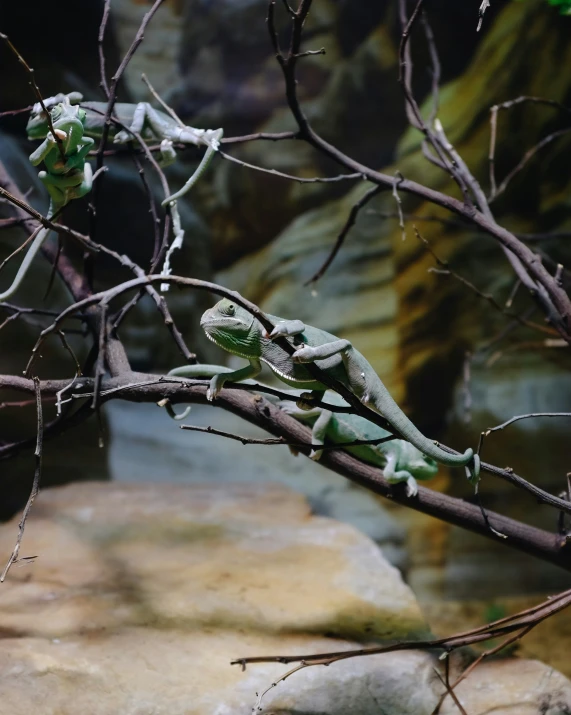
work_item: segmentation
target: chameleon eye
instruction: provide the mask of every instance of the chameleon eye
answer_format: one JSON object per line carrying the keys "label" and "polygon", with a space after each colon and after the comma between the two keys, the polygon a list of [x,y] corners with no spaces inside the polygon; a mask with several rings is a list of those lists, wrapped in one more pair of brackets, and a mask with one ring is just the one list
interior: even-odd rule
{"label": "chameleon eye", "polygon": [[235,305],[231,303],[227,306],[227,311],[229,315],[234,315],[235,313]]}

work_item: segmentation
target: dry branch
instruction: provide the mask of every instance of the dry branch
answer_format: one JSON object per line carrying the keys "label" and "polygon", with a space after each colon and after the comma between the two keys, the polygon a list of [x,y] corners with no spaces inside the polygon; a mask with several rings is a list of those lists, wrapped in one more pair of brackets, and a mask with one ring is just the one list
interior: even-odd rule
{"label": "dry branch", "polygon": [[[487,517],[494,528],[507,536],[507,540],[500,538],[488,528],[479,507],[474,504],[419,486],[418,496],[411,498],[406,496],[406,490],[400,485],[391,485],[383,477],[380,469],[360,461],[346,452],[328,449],[319,462],[355,483],[395,502],[463,528],[571,571],[571,548],[565,537],[542,530],[489,511]],[[119,376],[104,378],[101,383],[100,402],[118,398],[134,402],[156,403],[167,398],[172,404],[187,403],[211,404],[206,400],[206,383],[198,384],[142,373],[124,373]],[[298,449],[307,456],[311,449],[311,431],[278,408],[256,395],[252,396],[246,386],[235,385],[223,389],[214,404],[235,414],[275,436],[284,440],[307,445]],[[12,376],[0,376],[0,389],[9,389],[30,394],[34,392],[33,380]],[[41,382],[42,396],[55,395],[70,384],[66,379]],[[571,503],[543,492],[540,499],[555,509],[571,513]],[[503,470],[484,463],[482,469],[514,484],[519,477],[508,470]],[[83,391],[92,397],[95,384],[93,378],[79,378],[73,388],[78,394]],[[3,446],[0,450],[0,458],[11,451]],[[90,401],[83,407],[92,415]]]}

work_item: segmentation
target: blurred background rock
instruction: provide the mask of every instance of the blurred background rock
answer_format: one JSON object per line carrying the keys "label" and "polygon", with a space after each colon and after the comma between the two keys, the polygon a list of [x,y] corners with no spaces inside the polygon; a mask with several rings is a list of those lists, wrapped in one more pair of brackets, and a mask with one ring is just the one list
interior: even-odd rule
{"label": "blurred background rock", "polygon": [[[429,272],[436,262],[414,235],[413,222],[440,258],[503,305],[514,289],[514,277],[497,243],[434,207],[402,195],[406,220],[403,238],[394,197],[385,191],[363,211],[327,274],[315,286],[303,286],[327,256],[354,203],[367,189],[362,183],[297,184],[216,158],[207,174],[181,204],[186,246],[174,259],[174,272],[223,282],[274,314],[298,318],[354,341],[423,432],[461,449],[476,445],[481,430],[521,413],[568,410],[571,393],[569,349],[545,347],[535,333],[515,324],[452,277]],[[352,522],[375,539],[404,573],[421,599],[525,595],[570,586],[570,575],[509,549],[373,497],[305,459],[253,447],[247,449],[220,438],[183,433],[157,407],[115,402],[106,407],[105,446],[100,448],[96,422],[46,444],[44,484],[108,477],[130,481],[280,481],[305,493],[316,512]],[[285,103],[282,79],[265,30],[266,3],[258,0],[181,0],[163,3],[120,85],[120,100],[149,100],[141,71],[188,125],[225,128],[225,136],[296,128]],[[323,137],[357,159],[392,175],[396,172],[446,192],[457,193],[450,179],[421,155],[419,134],[408,128],[397,78],[398,26],[394,2],[316,0],[306,28],[306,47],[327,51],[300,62],[299,88],[306,112]],[[443,68],[439,116],[448,135],[484,187],[488,188],[489,107],[521,95],[536,95],[569,105],[571,48],[568,40],[571,21],[539,0],[492,3],[480,34],[475,34],[477,3],[431,2],[429,15]],[[79,17],[75,2],[60,0],[57,13],[41,1],[1,4],[0,25],[31,64],[44,96],[79,89],[88,99],[100,99],[97,37],[103,2],[84,0]],[[492,206],[498,220],[513,231],[531,234],[571,231],[568,163],[571,133],[546,146]],[[569,466],[569,424],[564,421],[523,421],[486,440],[484,459],[506,466],[555,494],[563,490]],[[146,266],[152,249],[152,224],[137,168],[126,158],[114,160],[102,183],[96,238]],[[539,139],[565,126],[569,116],[546,106],[522,105],[499,115],[497,173],[504,176]],[[153,307],[143,300],[121,333],[135,368],[161,373],[182,362]],[[304,144],[290,141],[241,143],[227,150],[243,161],[306,177],[337,174],[339,168]],[[32,150],[24,135],[26,114],[0,119],[1,157],[20,188],[40,210],[47,205],[25,156]],[[480,492],[485,506],[553,531],[555,514],[504,483],[485,475]],[[115,70],[151,2],[113,0],[105,50],[109,75]],[[201,361],[225,360],[202,336],[197,319],[209,300],[197,293],[170,291],[168,298],[175,320]],[[34,103],[26,75],[4,45],[0,45],[0,112]],[[26,362],[38,326],[18,321],[0,332],[0,371],[18,373]],[[30,454],[0,464],[4,484],[2,515],[8,517],[26,498],[32,471]],[[4,442],[35,429],[33,407],[0,410],[0,429]],[[416,96],[429,102],[431,75],[424,39],[418,32],[412,42]],[[254,429],[215,409],[193,408],[192,421],[253,435]],[[17,302],[36,304],[48,281],[50,269],[39,260]],[[534,241],[544,258],[569,265],[570,237]],[[54,342],[43,354],[43,377],[72,374],[64,353]],[[442,470],[432,486],[470,499],[463,472]],[[190,147],[168,173],[173,186],[189,176],[201,153]],[[106,287],[126,277],[123,269],[97,258],[97,287]],[[74,227],[86,230],[86,208],[76,201],[65,216]],[[19,229],[0,233],[2,256],[23,237]],[[466,352],[471,352],[470,421],[466,413]],[[532,304],[520,290],[511,309],[519,314]],[[68,300],[62,291],[52,290],[48,305],[54,309]]]}

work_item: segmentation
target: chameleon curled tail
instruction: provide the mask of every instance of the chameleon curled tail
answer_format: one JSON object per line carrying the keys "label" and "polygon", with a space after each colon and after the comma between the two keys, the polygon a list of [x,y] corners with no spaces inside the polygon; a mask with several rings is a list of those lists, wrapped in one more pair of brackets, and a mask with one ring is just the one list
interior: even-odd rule
{"label": "chameleon curled tail", "polygon": [[[462,454],[454,454],[444,450],[435,442],[423,435],[401,410],[380,379],[375,384],[375,399],[367,401],[366,405],[386,418],[404,438],[412,444],[424,454],[443,464],[454,467],[465,466],[467,476],[471,483],[477,483],[481,465],[479,455],[474,453],[470,447]],[[382,412],[376,407],[375,403],[383,406]]]}

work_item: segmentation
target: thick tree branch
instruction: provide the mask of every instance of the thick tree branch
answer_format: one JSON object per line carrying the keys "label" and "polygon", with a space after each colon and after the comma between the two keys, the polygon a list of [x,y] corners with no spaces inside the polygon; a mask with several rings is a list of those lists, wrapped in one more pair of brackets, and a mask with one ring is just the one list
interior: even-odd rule
{"label": "thick tree branch", "polygon": [[[320,462],[333,471],[366,488],[395,502],[463,528],[571,571],[571,547],[565,538],[488,511],[487,516],[493,528],[508,538],[501,538],[489,529],[478,506],[420,486],[417,497],[406,497],[406,490],[399,485],[391,485],[383,478],[381,470],[358,460],[349,454],[341,451],[327,450]],[[277,437],[287,441],[307,445],[299,450],[308,456],[311,448],[311,433],[309,429],[258,395],[253,395],[237,386],[233,389],[223,389],[214,404],[228,410]],[[130,373],[102,380],[100,395],[101,403],[116,397],[133,402],[158,402],[165,398],[174,404],[185,402],[209,404],[206,399],[206,384],[173,382],[156,375],[141,373]],[[32,379],[10,376],[0,376],[0,389],[11,389],[30,394],[35,393]],[[69,381],[42,381],[40,388],[44,397],[56,394],[69,385]],[[74,387],[75,392],[85,391],[93,393],[94,379],[79,378]],[[552,502],[571,508],[568,502],[551,497]]]}

